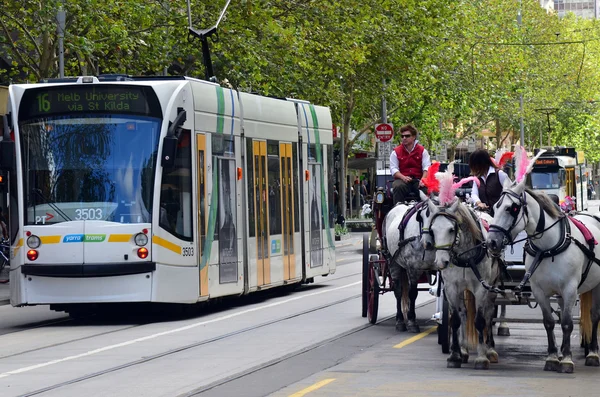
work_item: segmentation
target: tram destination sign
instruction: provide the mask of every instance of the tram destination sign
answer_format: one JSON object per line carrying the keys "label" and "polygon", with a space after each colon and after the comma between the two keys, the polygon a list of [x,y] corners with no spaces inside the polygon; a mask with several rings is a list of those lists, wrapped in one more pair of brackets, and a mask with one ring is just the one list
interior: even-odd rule
{"label": "tram destination sign", "polygon": [[558,166],[558,159],[554,158],[543,158],[543,157],[537,159],[534,164],[536,166],[546,167],[553,166]]}
{"label": "tram destination sign", "polygon": [[130,85],[118,85],[114,84],[106,85],[73,85],[55,86],[35,88],[25,91],[19,111],[19,119],[41,118],[51,116],[81,113],[109,113],[146,115],[156,117],[162,117],[160,105],[154,92],[150,87]]}

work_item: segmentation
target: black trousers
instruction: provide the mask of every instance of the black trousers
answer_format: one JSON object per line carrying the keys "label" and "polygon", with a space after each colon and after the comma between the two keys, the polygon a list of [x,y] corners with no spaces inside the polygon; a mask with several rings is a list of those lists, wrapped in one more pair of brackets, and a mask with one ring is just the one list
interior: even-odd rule
{"label": "black trousers", "polygon": [[[420,180],[415,178],[407,183],[400,179],[395,179],[392,185],[393,192],[393,196],[394,206],[398,203],[402,203],[411,200],[420,201],[419,186]],[[424,187],[422,191],[426,192]]]}

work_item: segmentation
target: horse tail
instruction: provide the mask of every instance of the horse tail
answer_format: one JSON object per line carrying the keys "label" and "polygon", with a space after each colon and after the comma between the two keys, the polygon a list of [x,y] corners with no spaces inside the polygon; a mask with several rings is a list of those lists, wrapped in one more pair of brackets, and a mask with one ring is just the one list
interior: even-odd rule
{"label": "horse tail", "polygon": [[592,325],[591,317],[592,299],[592,290],[580,295],[580,323],[581,345],[583,347],[591,343]]}
{"label": "horse tail", "polygon": [[465,324],[465,329],[466,343],[470,350],[476,350],[478,345],[478,333],[475,327],[475,321],[477,313],[475,298],[472,292],[468,290],[464,290],[464,299],[467,316],[467,324]]}
{"label": "horse tail", "polygon": [[401,301],[402,309],[403,313],[409,313],[409,306],[410,302],[409,295],[409,280],[407,270],[401,267],[400,274],[400,280],[402,291],[402,297]]}

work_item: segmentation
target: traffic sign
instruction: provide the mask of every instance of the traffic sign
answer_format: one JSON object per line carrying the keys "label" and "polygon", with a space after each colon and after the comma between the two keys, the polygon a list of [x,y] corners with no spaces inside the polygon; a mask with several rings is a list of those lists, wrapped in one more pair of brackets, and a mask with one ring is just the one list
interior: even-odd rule
{"label": "traffic sign", "polygon": [[392,138],[394,134],[393,129],[393,125],[389,123],[382,123],[380,124],[376,124],[375,127],[375,133],[376,137],[379,142],[386,142],[392,139]]}
{"label": "traffic sign", "polygon": [[391,154],[392,148],[392,142],[388,141],[386,142],[379,142],[378,145],[378,158],[381,160],[388,160]]}

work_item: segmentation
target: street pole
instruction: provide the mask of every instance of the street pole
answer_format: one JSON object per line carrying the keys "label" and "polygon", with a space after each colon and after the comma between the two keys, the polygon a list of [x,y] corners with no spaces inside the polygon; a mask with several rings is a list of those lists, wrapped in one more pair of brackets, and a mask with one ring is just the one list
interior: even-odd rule
{"label": "street pole", "polygon": [[[523,95],[521,91],[520,96],[520,143],[522,147],[525,147],[524,132],[523,108]],[[519,0],[519,7],[517,16],[517,20],[519,28],[519,32],[521,30],[522,20],[521,8],[522,4],[522,0]]]}
{"label": "street pole", "polygon": [[64,78],[64,36],[66,16],[65,12],[60,5],[57,15],[58,29],[57,28],[58,38],[59,60],[59,78]]}

